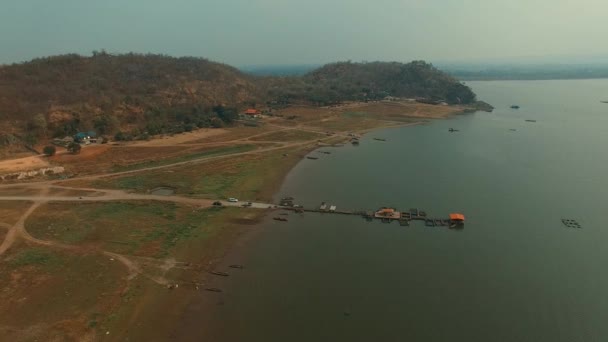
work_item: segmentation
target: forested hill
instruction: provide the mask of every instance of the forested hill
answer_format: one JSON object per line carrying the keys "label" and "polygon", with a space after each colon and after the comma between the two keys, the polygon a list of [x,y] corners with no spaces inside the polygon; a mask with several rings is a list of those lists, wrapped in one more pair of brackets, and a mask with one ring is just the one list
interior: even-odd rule
{"label": "forested hill", "polygon": [[416,61],[406,64],[395,62],[383,62],[361,63],[343,62],[328,64],[301,77],[293,79],[282,87],[275,87],[273,96],[303,99],[314,103],[323,104],[335,103],[347,100],[375,100],[384,98],[388,96],[414,98],[418,97],[447,102],[451,104],[469,104],[476,101],[476,97],[470,88],[462,84],[456,79],[437,69],[430,64],[423,61]]}
{"label": "forested hill", "polygon": [[109,134],[123,127],[137,127],[151,121],[164,124],[175,120],[178,113],[170,111],[179,108],[204,112],[217,105],[237,105],[259,97],[258,88],[253,78],[232,67],[198,58],[173,58],[164,56],[129,54],[116,56],[97,52],[92,58],[75,55],[67,55],[35,59],[31,62],[0,67],[0,117],[4,126],[3,131],[19,134],[25,130],[32,134],[56,136],[71,134],[76,130],[99,129]]}
{"label": "forested hill", "polygon": [[147,132],[151,134],[180,131],[195,127],[218,126],[231,123],[236,118],[236,113],[246,107],[255,106],[260,110],[268,106],[302,103],[327,105],[356,100],[367,101],[387,97],[418,97],[455,103],[467,104],[475,101],[475,94],[466,86],[429,64],[419,61],[406,64],[377,62],[371,63],[358,63],[344,62],[329,64],[302,76],[284,77],[261,77],[244,73],[233,67],[199,58],[175,58],[166,56],[133,54],[115,55],[99,52],[88,58],[74,54],[41,58],[19,64],[0,66],[0,144],[22,140],[32,143],[39,138],[60,137],[84,130],[96,130],[101,134],[113,134],[120,130]]}

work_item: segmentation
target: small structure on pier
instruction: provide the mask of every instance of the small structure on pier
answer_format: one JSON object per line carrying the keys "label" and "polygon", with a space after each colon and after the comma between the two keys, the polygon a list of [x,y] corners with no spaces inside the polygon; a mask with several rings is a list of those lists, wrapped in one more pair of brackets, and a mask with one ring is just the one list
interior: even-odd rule
{"label": "small structure on pier", "polygon": [[377,211],[376,212],[374,216],[377,218],[390,220],[393,219],[397,219],[397,220],[401,218],[401,213],[397,211],[393,208],[382,208]]}
{"label": "small structure on pier", "polygon": [[465,217],[463,214],[457,213],[451,213],[449,217],[450,221],[450,225],[460,226],[464,225]]}

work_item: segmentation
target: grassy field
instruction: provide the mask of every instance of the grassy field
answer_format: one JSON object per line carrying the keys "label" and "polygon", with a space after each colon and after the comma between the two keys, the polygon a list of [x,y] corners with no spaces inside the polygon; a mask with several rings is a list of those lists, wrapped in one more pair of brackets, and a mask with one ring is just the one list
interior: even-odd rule
{"label": "grassy field", "polygon": [[223,159],[194,166],[183,166],[173,167],[166,170],[158,170],[136,175],[131,175],[117,178],[96,180],[91,185],[97,188],[112,188],[132,190],[145,193],[151,189],[161,186],[174,188],[177,194],[184,194],[192,196],[211,198],[221,198],[236,197],[246,200],[261,200],[268,201],[281,183],[286,172],[301,159],[306,151],[299,149],[297,150],[280,150],[256,154],[252,154]]}
{"label": "grassy field", "polygon": [[117,253],[153,257],[166,257],[180,241],[190,239],[203,240],[210,229],[208,222],[219,210],[214,208],[202,210],[170,203],[150,202],[113,202],[111,203],[90,203],[80,204],[50,203],[38,209],[26,222],[26,228],[35,238],[68,244],[99,248]]}
{"label": "grassy field", "polygon": [[246,139],[252,136],[275,130],[275,128],[262,125],[258,127],[253,127],[241,126],[235,127],[225,128],[226,133],[216,136],[208,137],[188,142],[190,143],[210,143],[227,142],[237,140]]}
{"label": "grassy field", "polygon": [[113,167],[111,171],[114,172],[127,171],[160,166],[183,162],[206,157],[218,156],[249,151],[255,149],[255,145],[240,145],[220,147],[174,157],[169,158],[165,158],[126,165]]}
{"label": "grassy field", "polygon": [[325,137],[325,135],[316,133],[297,130],[288,129],[269,133],[263,135],[259,135],[250,139],[253,141],[279,141],[283,142],[300,141],[306,141],[320,139]]}

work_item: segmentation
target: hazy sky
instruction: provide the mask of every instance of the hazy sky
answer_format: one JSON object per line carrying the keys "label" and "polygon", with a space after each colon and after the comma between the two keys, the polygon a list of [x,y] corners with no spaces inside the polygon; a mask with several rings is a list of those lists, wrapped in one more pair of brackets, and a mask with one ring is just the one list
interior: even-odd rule
{"label": "hazy sky", "polygon": [[515,56],[608,56],[608,0],[301,0],[0,0],[0,63],[24,61],[35,57],[73,52],[87,54],[103,48],[110,52],[150,52],[181,56],[200,56],[235,65],[319,63],[340,60],[390,60],[405,61],[420,59],[435,61],[448,60],[507,58]]}

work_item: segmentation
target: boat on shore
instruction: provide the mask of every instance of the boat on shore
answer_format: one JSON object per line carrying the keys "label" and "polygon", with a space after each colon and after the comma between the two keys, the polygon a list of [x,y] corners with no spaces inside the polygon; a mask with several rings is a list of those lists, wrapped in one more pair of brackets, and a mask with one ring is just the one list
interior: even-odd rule
{"label": "boat on shore", "polygon": [[230,275],[229,274],[225,272],[215,271],[210,271],[209,273],[213,274],[214,275],[222,276],[226,277]]}
{"label": "boat on shore", "polygon": [[289,220],[288,219],[281,217],[274,217],[273,220],[285,222]]}
{"label": "boat on shore", "polygon": [[386,139],[382,138],[373,138],[374,140],[381,141],[386,141]]}
{"label": "boat on shore", "polygon": [[316,157],[307,156],[307,159],[314,160],[316,160],[320,158]]}

